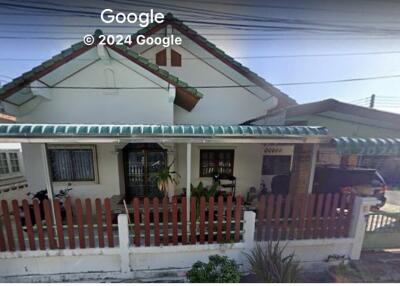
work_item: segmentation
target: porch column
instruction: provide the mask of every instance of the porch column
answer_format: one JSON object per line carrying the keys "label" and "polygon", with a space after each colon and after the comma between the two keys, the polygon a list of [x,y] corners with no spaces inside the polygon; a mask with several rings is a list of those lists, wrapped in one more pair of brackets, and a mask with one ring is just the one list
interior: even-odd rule
{"label": "porch column", "polygon": [[191,143],[187,143],[187,153],[186,151],[187,158],[186,167],[187,165],[186,176],[186,190],[187,216],[187,221],[189,224],[190,220],[190,207],[191,187]]}
{"label": "porch column", "polygon": [[308,192],[306,193],[310,194],[312,193],[313,183],[315,174],[315,170],[317,158],[318,149],[319,145],[317,144],[313,144],[311,155],[311,162],[309,179],[308,186]]}
{"label": "porch column", "polygon": [[41,146],[42,155],[44,171],[44,177],[46,185],[47,193],[49,199],[51,203],[51,208],[53,208],[54,191],[53,190],[52,180],[51,178],[49,165],[48,154],[47,144],[46,143],[42,143]]}

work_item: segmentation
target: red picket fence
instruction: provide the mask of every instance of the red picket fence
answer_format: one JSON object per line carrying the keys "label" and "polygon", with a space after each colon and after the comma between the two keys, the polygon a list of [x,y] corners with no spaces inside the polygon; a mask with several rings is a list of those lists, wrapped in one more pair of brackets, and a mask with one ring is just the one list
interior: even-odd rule
{"label": "red picket fence", "polygon": [[[23,200],[20,206],[16,200],[12,200],[11,207],[6,200],[1,201],[0,236],[0,251],[60,249],[90,248],[97,247],[114,247],[114,235],[116,226],[112,224],[113,215],[110,206],[110,199],[105,199],[103,203],[100,199],[95,199],[95,210],[92,210],[92,200],[86,199],[83,204],[80,199],[76,199],[73,205],[71,199],[66,199],[64,209],[58,200],[54,200],[54,216],[50,206],[50,202],[46,200],[40,205],[38,200],[33,200],[33,207],[29,205],[28,200]],[[24,217],[21,221],[21,209]]]}
{"label": "red picket fence", "polygon": [[[186,197],[179,198],[173,197],[171,204],[166,197],[161,201],[157,198],[151,199],[145,198],[141,202],[137,197],[132,201],[133,212],[130,217],[132,237],[133,244],[137,247],[142,246],[151,246],[187,244],[206,243],[229,243],[241,241],[242,219],[242,200],[240,196],[236,196],[233,200],[231,195],[226,198],[220,196],[215,200],[213,196],[207,201],[203,196],[198,200],[194,197],[191,198],[189,207],[187,206]],[[188,219],[187,215],[187,208],[190,207],[190,215]]]}
{"label": "red picket fence", "polygon": [[348,237],[351,220],[354,197],[353,195],[331,194],[290,194],[286,196],[269,194],[260,198],[257,208],[256,221],[256,232],[255,236],[257,241],[272,240],[284,240],[307,239]]}

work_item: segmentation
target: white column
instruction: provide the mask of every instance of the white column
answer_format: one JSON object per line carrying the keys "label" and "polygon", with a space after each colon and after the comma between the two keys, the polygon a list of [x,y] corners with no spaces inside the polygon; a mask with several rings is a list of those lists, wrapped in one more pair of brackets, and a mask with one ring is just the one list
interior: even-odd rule
{"label": "white column", "polygon": [[351,224],[350,226],[349,237],[352,237],[354,240],[351,251],[350,258],[354,260],[359,260],[360,256],[364,239],[366,226],[366,215],[369,213],[371,206],[375,205],[379,202],[376,198],[370,197],[360,197],[356,196],[353,207]]}
{"label": "white column", "polygon": [[186,179],[186,193],[187,211],[187,221],[190,222],[190,207],[191,187],[191,143],[187,143],[187,152],[186,173],[187,178]]}
{"label": "white column", "polygon": [[51,203],[51,207],[53,208],[54,191],[53,190],[52,180],[50,172],[48,156],[47,144],[46,143],[42,143],[44,144],[41,144],[42,157],[44,170],[44,177],[46,185],[47,193],[49,199]]}
{"label": "white column", "polygon": [[119,247],[120,251],[121,267],[121,271],[122,273],[126,273],[130,271],[129,263],[129,233],[128,220],[128,216],[125,214],[119,214],[118,217],[118,225]]}
{"label": "white column", "polygon": [[256,216],[255,212],[251,211],[245,211],[244,214],[244,220],[243,229],[244,233],[243,236],[243,241],[247,250],[250,250],[254,245],[255,225],[256,220]]}
{"label": "white column", "polygon": [[310,194],[312,193],[313,184],[314,180],[315,170],[317,158],[318,148],[319,145],[317,144],[313,144],[312,152],[311,157],[310,175],[309,176],[308,189],[307,193]]}

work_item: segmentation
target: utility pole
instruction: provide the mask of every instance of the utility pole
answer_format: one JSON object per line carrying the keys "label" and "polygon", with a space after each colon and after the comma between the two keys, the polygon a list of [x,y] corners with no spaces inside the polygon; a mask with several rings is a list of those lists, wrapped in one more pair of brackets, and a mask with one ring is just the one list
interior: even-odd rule
{"label": "utility pole", "polygon": [[370,100],[369,108],[374,108],[375,104],[375,94],[372,94]]}

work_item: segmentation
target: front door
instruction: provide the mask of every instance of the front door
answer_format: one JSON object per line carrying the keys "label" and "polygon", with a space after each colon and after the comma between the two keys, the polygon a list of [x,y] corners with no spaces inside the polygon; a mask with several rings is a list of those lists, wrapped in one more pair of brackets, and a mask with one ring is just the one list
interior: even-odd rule
{"label": "front door", "polygon": [[139,144],[131,143],[123,148],[124,168],[125,178],[126,198],[130,199],[134,197],[152,197],[160,195],[158,188],[154,181],[154,177],[160,167],[166,165],[166,150],[162,149],[158,144]]}

